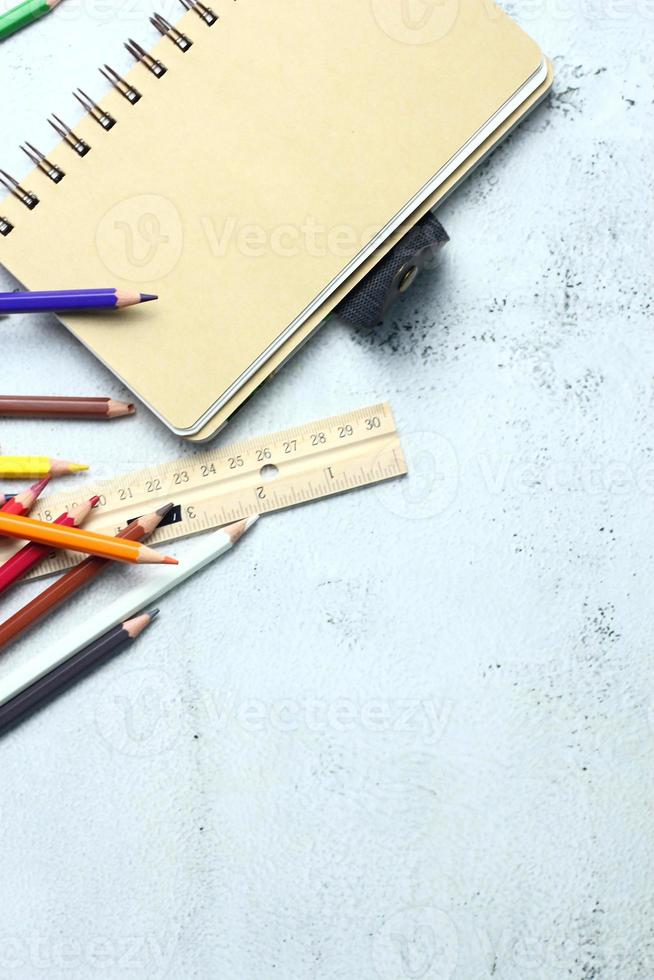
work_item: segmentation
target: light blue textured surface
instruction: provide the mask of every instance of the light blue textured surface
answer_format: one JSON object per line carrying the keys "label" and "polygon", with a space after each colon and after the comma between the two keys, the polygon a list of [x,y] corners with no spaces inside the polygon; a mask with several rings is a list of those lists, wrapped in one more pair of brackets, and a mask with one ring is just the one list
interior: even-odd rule
{"label": "light blue textured surface", "polygon": [[[418,282],[379,331],[357,333],[334,321],[244,410],[224,434],[229,441],[389,397],[407,447],[412,478],[264,519],[231,557],[164,602],[160,620],[137,647],[0,742],[2,840],[0,975],[21,980],[103,977],[254,980],[480,980],[648,980],[654,973],[652,938],[652,520],[654,493],[652,366],[652,7],[639,2],[542,2],[510,9],[556,61],[555,94],[438,213],[452,239],[436,272]],[[78,85],[100,96],[99,63],[126,68],[125,37],[151,42],[147,3],[66,2],[47,20],[3,44],[0,51],[1,166],[20,176],[27,171],[18,142],[52,145],[45,117],[50,110],[75,120],[70,91]],[[90,460],[98,478],[192,451],[141,410],[135,418],[110,425],[1,422],[0,443],[5,451],[29,450]],[[126,393],[51,317],[3,321],[0,388],[14,392]],[[1,661],[3,672],[123,587],[138,570],[121,568]],[[29,585],[2,602],[10,613],[37,589]]]}

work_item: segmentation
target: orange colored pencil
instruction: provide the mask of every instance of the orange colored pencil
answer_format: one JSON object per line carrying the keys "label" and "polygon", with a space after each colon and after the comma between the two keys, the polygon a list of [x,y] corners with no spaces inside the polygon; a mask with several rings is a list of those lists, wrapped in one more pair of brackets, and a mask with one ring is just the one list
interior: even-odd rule
{"label": "orange colored pencil", "polygon": [[[0,567],[0,592],[3,592],[40,562],[47,558],[51,552],[50,547],[29,542]],[[56,525],[75,528],[84,523],[91,511],[99,502],[99,497],[95,496],[88,501],[69,512],[67,510],[53,521]]]}
{"label": "orange colored pencil", "polygon": [[78,528],[70,528],[4,513],[0,511],[0,535],[46,545],[52,548],[70,550],[126,563],[167,564],[178,565],[177,559],[162,555],[153,549],[134,541],[104,535]]}

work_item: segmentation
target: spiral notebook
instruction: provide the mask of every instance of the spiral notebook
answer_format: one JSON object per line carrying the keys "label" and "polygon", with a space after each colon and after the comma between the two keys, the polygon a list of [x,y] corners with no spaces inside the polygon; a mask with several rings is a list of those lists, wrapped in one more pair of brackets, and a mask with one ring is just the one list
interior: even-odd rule
{"label": "spiral notebook", "polygon": [[[0,201],[0,261],[28,288],[55,288],[79,283],[138,288],[160,294],[159,303],[107,317],[67,315],[61,321],[176,433],[194,438],[210,435],[251,390],[304,340],[308,323],[327,315],[342,291],[403,226],[445,186],[549,84],[548,64],[536,44],[506,15],[485,0],[454,0],[432,5],[390,0],[283,0],[220,0],[210,9],[194,0],[184,0],[190,9],[174,26],[159,16],[152,19],[162,38],[150,49],[128,42],[138,62],[131,70],[103,72],[113,87],[93,99],[79,91],[88,113],[69,127],[59,116],[51,120],[63,139],[38,164],[11,197]],[[155,345],[158,355],[144,364],[134,351]]]}

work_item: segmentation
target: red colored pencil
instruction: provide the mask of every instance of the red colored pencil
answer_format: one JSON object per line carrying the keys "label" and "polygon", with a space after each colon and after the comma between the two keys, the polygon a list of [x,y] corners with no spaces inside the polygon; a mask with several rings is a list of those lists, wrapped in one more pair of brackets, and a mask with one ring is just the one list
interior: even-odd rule
{"label": "red colored pencil", "polygon": [[4,498],[0,498],[0,510],[4,512],[22,516],[29,514],[35,503],[38,498],[50,481],[51,477],[45,477],[27,490],[16,495],[11,499],[5,501]]}
{"label": "red colored pencil", "polygon": [[[51,554],[51,548],[45,545],[41,545],[30,542],[5,562],[0,568],[0,594],[8,588],[18,579]],[[82,525],[88,516],[92,508],[96,506],[100,498],[95,496],[88,501],[69,512],[65,512],[56,519],[53,523],[69,527],[78,527]]]}

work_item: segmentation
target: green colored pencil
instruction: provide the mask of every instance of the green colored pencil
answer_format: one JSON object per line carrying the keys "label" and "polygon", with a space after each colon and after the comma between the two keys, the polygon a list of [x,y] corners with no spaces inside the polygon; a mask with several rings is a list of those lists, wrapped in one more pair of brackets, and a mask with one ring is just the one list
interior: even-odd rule
{"label": "green colored pencil", "polygon": [[24,2],[0,16],[0,41],[19,30],[44,16],[57,6],[60,0],[24,0]]}

